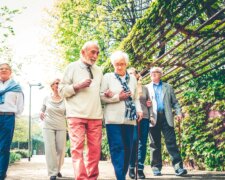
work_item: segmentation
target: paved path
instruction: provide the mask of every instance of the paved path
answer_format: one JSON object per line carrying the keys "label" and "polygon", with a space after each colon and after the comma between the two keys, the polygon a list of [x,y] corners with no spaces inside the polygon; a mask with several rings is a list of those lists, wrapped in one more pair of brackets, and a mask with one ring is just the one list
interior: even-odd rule
{"label": "paved path", "polygon": [[[27,159],[23,159],[19,162],[17,162],[9,167],[6,180],[48,180],[49,178],[47,175],[45,160],[45,156],[33,156],[30,162],[29,163]],[[145,169],[146,179],[201,179],[225,179],[225,172],[215,172],[207,171],[189,170],[187,175],[184,177],[176,177],[174,174],[173,168],[171,167],[163,167],[162,172],[163,176],[158,177],[154,177],[152,174],[149,166],[146,166]],[[99,180],[115,180],[115,177],[113,168],[110,161],[101,161],[100,164],[100,173]],[[74,180],[72,163],[71,158],[66,158],[65,161],[62,171],[63,178],[57,178],[60,180]],[[129,179],[128,176],[127,179]]]}

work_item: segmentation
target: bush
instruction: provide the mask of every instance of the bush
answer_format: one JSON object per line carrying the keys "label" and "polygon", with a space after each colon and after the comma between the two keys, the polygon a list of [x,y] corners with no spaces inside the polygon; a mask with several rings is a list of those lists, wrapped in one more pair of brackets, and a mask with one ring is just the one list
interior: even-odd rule
{"label": "bush", "polygon": [[108,144],[106,132],[106,128],[103,128],[102,131],[102,138],[101,153],[101,160],[106,160],[110,159],[109,145]]}
{"label": "bush", "polygon": [[24,149],[16,149],[11,152],[13,152],[17,154],[21,155],[21,158],[28,158],[28,150]]}
{"label": "bush", "polygon": [[21,159],[21,155],[14,152],[10,152],[10,159],[9,163],[11,164],[15,162],[20,160]]}

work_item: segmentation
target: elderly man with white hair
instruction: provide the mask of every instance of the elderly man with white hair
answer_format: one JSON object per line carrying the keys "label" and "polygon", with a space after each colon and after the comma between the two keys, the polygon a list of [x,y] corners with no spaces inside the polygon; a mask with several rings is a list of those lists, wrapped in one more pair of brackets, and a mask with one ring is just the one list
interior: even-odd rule
{"label": "elderly man with white hair", "polygon": [[[66,113],[68,120],[69,133],[71,144],[71,152],[73,163],[75,179],[78,180],[96,180],[99,174],[98,164],[100,159],[101,146],[102,128],[102,119],[103,115],[100,97],[100,87],[103,75],[101,70],[95,63],[98,58],[100,49],[98,43],[94,41],[89,41],[84,44],[81,50],[80,54],[80,58],[78,61],[70,63],[65,70],[61,85],[60,91],[65,99]],[[85,135],[87,139],[87,163],[84,163],[83,152],[84,149]]]}
{"label": "elderly man with white hair", "polygon": [[158,67],[154,67],[150,69],[150,74],[152,82],[149,84],[147,86],[152,103],[153,111],[153,115],[151,119],[150,128],[150,138],[151,164],[152,169],[155,176],[160,176],[161,174],[162,165],[161,142],[161,131],[163,134],[165,139],[165,143],[168,151],[172,160],[172,163],[175,170],[175,175],[180,176],[187,174],[187,170],[183,168],[183,164],[181,156],[176,143],[176,137],[174,129],[174,121],[173,116],[172,109],[174,109],[176,114],[179,121],[182,119],[181,109],[177,100],[173,89],[171,85],[167,83],[160,81],[163,74],[162,68]]}
{"label": "elderly man with white hair", "polygon": [[114,167],[115,172],[117,180],[125,180],[126,174],[128,170],[129,162],[131,154],[133,143],[133,139],[134,125],[136,124],[136,120],[140,121],[143,115],[140,103],[138,94],[137,81],[133,75],[129,75],[126,70],[127,68],[129,59],[127,54],[121,51],[117,51],[112,54],[110,58],[112,64],[114,68],[114,72],[110,73],[107,73],[104,75],[101,87],[101,98],[104,104],[104,116],[106,127],[107,135],[111,157],[112,163]]}

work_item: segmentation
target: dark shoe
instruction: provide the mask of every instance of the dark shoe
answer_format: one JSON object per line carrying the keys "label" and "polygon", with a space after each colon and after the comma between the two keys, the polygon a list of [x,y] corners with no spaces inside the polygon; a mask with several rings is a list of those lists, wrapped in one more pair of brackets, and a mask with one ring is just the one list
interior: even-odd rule
{"label": "dark shoe", "polygon": [[154,168],[153,171],[153,175],[156,176],[161,176],[161,172],[158,168]]}
{"label": "dark shoe", "polygon": [[145,175],[143,171],[144,170],[138,170],[138,178],[141,179],[145,179]]}
{"label": "dark shoe", "polygon": [[51,175],[50,180],[56,180],[56,176],[52,176]]}
{"label": "dark shoe", "polygon": [[182,168],[178,168],[180,169],[175,170],[175,175],[177,176],[181,176],[187,174],[187,170]]}
{"label": "dark shoe", "polygon": [[135,177],[135,173],[134,169],[129,169],[129,177],[132,179],[136,178]]}
{"label": "dark shoe", "polygon": [[56,175],[61,178],[62,176],[62,174],[60,172]]}

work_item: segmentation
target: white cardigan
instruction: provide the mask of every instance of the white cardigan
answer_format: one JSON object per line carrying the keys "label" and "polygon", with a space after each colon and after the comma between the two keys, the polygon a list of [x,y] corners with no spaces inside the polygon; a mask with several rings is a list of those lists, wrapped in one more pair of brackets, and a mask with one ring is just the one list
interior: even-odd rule
{"label": "white cardigan", "polygon": [[[133,120],[133,121],[125,119],[125,104],[124,100],[120,101],[119,97],[119,93],[123,90],[122,86],[118,79],[116,77],[114,73],[106,73],[103,78],[103,80],[101,86],[100,94],[102,102],[104,103],[104,119],[106,124],[128,124],[135,125],[137,121]],[[132,75],[130,75],[130,79],[128,83],[132,96],[132,98],[136,107],[137,112],[142,112],[137,89],[137,82],[136,78]],[[108,98],[104,96],[104,91],[105,93],[108,88],[114,94],[112,98]]]}

